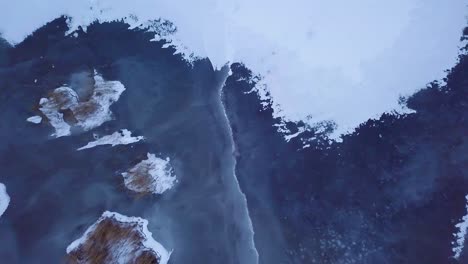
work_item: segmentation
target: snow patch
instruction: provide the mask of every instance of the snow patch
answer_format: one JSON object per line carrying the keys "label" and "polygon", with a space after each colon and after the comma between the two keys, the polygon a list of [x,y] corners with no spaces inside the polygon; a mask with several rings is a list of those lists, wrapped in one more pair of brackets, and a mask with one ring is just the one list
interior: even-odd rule
{"label": "snow patch", "polygon": [[42,119],[42,117],[40,116],[35,115],[37,116],[33,116],[26,119],[26,121],[36,124],[37,124],[41,123]]}
{"label": "snow patch", "polygon": [[292,139],[298,136],[302,133],[306,131],[306,128],[304,127],[299,127],[297,132],[292,134],[285,134],[284,137],[286,141],[287,142],[288,142]]}
{"label": "snow patch", "polygon": [[[70,130],[73,125],[81,128],[86,131],[90,130],[99,126],[105,122],[112,119],[112,113],[110,110],[110,106],[117,101],[125,89],[122,83],[115,81],[105,81],[95,70],[94,75],[94,88],[91,97],[86,101],[81,101],[76,91],[66,86],[60,87],[55,89],[48,98],[41,98],[39,102],[39,109],[56,131],[51,135],[57,137],[67,136],[71,134]],[[64,115],[68,113],[67,120]]]}
{"label": "snow patch", "polygon": [[461,222],[455,225],[456,228],[458,228],[458,232],[453,234],[456,240],[451,243],[455,246],[451,249],[454,253],[454,258],[457,259],[459,258],[463,250],[465,243],[466,235],[468,231],[468,195],[465,196],[466,201],[466,205],[465,206],[467,213],[462,217]]}
{"label": "snow patch", "polygon": [[49,122],[51,126],[55,129],[55,132],[51,135],[57,137],[67,136],[71,134],[70,130],[71,126],[64,120],[64,114],[59,111],[69,109],[73,105],[78,104],[78,97],[75,91],[68,87],[64,87],[60,87],[54,90],[49,98],[41,98],[39,102],[39,109]]}
{"label": "snow patch", "polygon": [[[84,129],[86,131],[99,126],[105,122],[112,119],[112,113],[110,110],[110,106],[117,101],[125,89],[122,83],[118,81],[105,81],[102,77],[95,72],[94,77],[94,91],[89,101],[77,104],[71,108],[78,122],[77,125]],[[91,112],[89,112],[89,108],[91,108]]]}
{"label": "snow patch", "polygon": [[131,131],[130,131],[126,129],[122,129],[122,130],[112,133],[114,134],[104,136],[99,138],[99,137],[95,135],[95,140],[90,142],[86,145],[77,149],[78,151],[91,148],[98,146],[105,145],[110,145],[113,147],[119,145],[126,145],[135,143],[144,139],[144,137],[143,136],[139,136],[133,137]]}
{"label": "snow patch", "polygon": [[133,263],[134,259],[143,252],[149,250],[153,251],[157,256],[160,264],[167,264],[168,261],[172,252],[167,251],[162,245],[153,238],[152,234],[148,229],[148,220],[138,217],[130,217],[114,212],[105,211],[99,219],[85,231],[84,235],[71,243],[66,249],[67,254],[71,254],[75,251],[79,251],[81,246],[87,243],[88,239],[100,228],[99,223],[109,220],[125,229],[131,229],[132,232],[136,232],[141,238],[141,243],[144,247],[139,249],[139,245],[133,241],[128,241],[129,237],[119,237],[111,241],[99,241],[106,243],[114,242],[109,250],[112,255],[111,259],[119,261],[117,263],[122,264]]}
{"label": "snow patch", "polygon": [[10,197],[7,193],[6,190],[6,186],[2,183],[0,183],[0,217],[4,214],[9,205],[10,201]]}
{"label": "snow patch", "polygon": [[156,157],[154,154],[148,153],[146,159],[137,164],[127,172],[121,173],[124,179],[124,183],[127,188],[135,192],[146,193],[161,194],[172,188],[177,181],[172,169],[169,158],[163,159]]}

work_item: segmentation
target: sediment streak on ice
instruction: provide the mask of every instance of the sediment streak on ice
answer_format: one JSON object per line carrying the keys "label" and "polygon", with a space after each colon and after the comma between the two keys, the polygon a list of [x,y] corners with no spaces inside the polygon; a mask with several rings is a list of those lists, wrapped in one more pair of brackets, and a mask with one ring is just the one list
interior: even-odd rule
{"label": "sediment streak on ice", "polygon": [[96,140],[90,142],[86,145],[77,149],[78,151],[86,149],[93,148],[97,146],[106,145],[110,145],[113,147],[119,145],[126,145],[135,143],[144,139],[144,137],[142,136],[135,136],[137,137],[131,136],[132,132],[126,129],[122,129],[122,130],[112,133],[114,134],[103,136],[104,137],[99,137],[95,136]]}
{"label": "sediment streak on ice", "polygon": [[[233,161],[231,170],[233,175],[236,187],[242,200],[241,202],[243,207],[248,227],[248,233],[249,231],[248,237],[246,242],[249,246],[254,256],[254,264],[259,264],[259,254],[255,244],[255,238],[254,240],[255,233],[252,221],[249,210],[247,198],[244,192],[243,192],[236,174],[237,161],[234,155],[231,157]],[[232,147],[232,153],[235,153],[235,145],[233,133],[232,129],[231,124],[228,117],[225,106],[222,99],[222,90],[225,84],[227,77],[232,73],[229,71],[227,76],[224,77],[226,78],[224,81],[218,92],[218,94],[221,110],[224,117],[226,128],[229,134],[229,140]]]}

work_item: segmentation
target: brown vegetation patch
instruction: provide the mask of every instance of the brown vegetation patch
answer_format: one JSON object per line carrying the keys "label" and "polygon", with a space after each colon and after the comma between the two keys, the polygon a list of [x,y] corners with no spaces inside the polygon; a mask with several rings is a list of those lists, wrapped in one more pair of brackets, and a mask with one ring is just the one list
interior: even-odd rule
{"label": "brown vegetation patch", "polygon": [[69,91],[65,90],[58,90],[56,89],[48,94],[48,99],[52,102],[57,106],[57,109],[65,109],[69,106],[77,103],[73,99],[76,97],[71,97]]}
{"label": "brown vegetation patch", "polygon": [[138,223],[123,223],[111,218],[107,218],[96,224],[95,229],[90,233],[85,241],[75,249],[69,253],[66,262],[69,264],[110,264],[119,263],[119,260],[125,260],[125,263],[148,264],[159,264],[159,259],[156,253],[146,248],[143,244],[145,238],[138,230],[139,228]]}
{"label": "brown vegetation patch", "polygon": [[74,116],[75,114],[76,119],[80,120],[84,120],[88,118],[89,116],[95,114],[93,113],[97,112],[100,106],[96,102],[92,101],[87,101],[89,102],[85,102],[81,103],[74,108],[73,110]]}
{"label": "brown vegetation patch", "polygon": [[141,195],[150,193],[150,189],[149,186],[151,186],[153,180],[149,172],[151,168],[152,164],[143,163],[139,163],[141,164],[138,164],[128,172],[129,180],[128,185],[132,186],[139,190],[140,190]]}
{"label": "brown vegetation patch", "polygon": [[66,123],[70,125],[78,123],[78,120],[76,119],[74,114],[72,110],[70,109],[66,109],[58,111],[63,114],[63,118]]}

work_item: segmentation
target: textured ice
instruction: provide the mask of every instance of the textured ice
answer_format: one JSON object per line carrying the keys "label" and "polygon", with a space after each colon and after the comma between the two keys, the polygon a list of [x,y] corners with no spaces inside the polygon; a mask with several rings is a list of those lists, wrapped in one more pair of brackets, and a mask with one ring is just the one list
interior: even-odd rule
{"label": "textured ice", "polygon": [[[71,127],[76,126],[81,128],[86,131],[97,127],[107,121],[111,120],[112,114],[110,110],[110,106],[117,101],[122,93],[125,89],[123,85],[117,81],[105,81],[96,71],[94,74],[94,87],[93,92],[89,99],[85,101],[81,100],[76,92],[71,88],[66,86],[60,87],[55,89],[48,98],[41,98],[39,104],[39,109],[56,131],[51,135],[57,137],[67,136],[71,134]],[[68,112],[68,121],[63,114]]]}
{"label": "textured ice", "polygon": [[458,232],[454,234],[455,239],[457,239],[453,242],[454,248],[453,246],[452,250],[454,253],[454,258],[459,258],[463,250],[465,243],[466,235],[468,231],[468,195],[465,197],[466,201],[466,206],[465,204],[466,210],[466,215],[463,216],[460,223],[456,224],[455,227],[458,228]]}
{"label": "textured ice", "polygon": [[6,187],[4,184],[0,183],[0,217],[4,214],[9,205],[10,201],[10,198],[6,191]]}
{"label": "textured ice", "polygon": [[80,247],[81,246],[86,243],[89,238],[97,229],[102,221],[107,220],[113,221],[123,228],[127,229],[129,228],[136,232],[141,236],[142,240],[135,244],[135,241],[131,241],[126,237],[119,237],[115,243],[109,245],[109,251],[111,254],[108,259],[116,262],[110,262],[107,264],[112,264],[116,263],[121,264],[127,264],[134,263],[134,259],[143,252],[149,250],[153,252],[158,256],[159,264],[167,264],[171,253],[166,250],[163,246],[152,237],[152,233],[148,229],[148,220],[138,217],[130,217],[114,212],[105,211],[97,221],[85,231],[84,235],[71,243],[66,249],[67,255],[75,251],[79,251]]}
{"label": "textured ice", "polygon": [[122,130],[112,133],[114,134],[104,136],[100,138],[96,136],[96,140],[90,142],[86,145],[77,149],[78,150],[82,150],[92,148],[97,146],[106,145],[110,145],[113,147],[117,145],[126,145],[135,143],[144,139],[144,137],[143,136],[139,136],[133,137],[131,131],[130,131],[126,129],[122,129]]}
{"label": "textured ice", "polygon": [[124,183],[127,188],[135,192],[161,194],[173,187],[176,181],[176,178],[171,167],[169,158],[163,159],[157,157],[154,154],[148,153],[146,159],[137,164],[127,172],[121,173],[124,179]]}

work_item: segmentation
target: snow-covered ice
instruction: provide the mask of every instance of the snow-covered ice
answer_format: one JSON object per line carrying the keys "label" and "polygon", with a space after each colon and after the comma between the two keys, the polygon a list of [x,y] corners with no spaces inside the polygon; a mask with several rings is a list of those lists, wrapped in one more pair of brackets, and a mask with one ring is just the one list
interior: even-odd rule
{"label": "snow-covered ice", "polygon": [[10,202],[10,197],[6,191],[6,186],[2,183],[0,183],[0,217],[4,214],[8,207]]}
{"label": "snow-covered ice", "polygon": [[37,124],[41,123],[42,119],[42,117],[40,116],[35,115],[37,116],[32,116],[26,119],[26,121],[36,124]]}
{"label": "snow-covered ice", "polygon": [[[370,0],[349,1],[299,0],[284,1],[274,0],[205,0],[195,1],[147,0],[135,0],[131,2],[120,0],[67,1],[50,0],[46,6],[40,1],[19,0],[3,2],[0,20],[0,30],[4,38],[13,43],[18,43],[34,30],[60,15],[69,15],[70,34],[80,26],[86,27],[97,19],[101,21],[111,21],[123,18],[131,27],[148,27],[158,34],[155,39],[165,38],[188,58],[193,53],[197,57],[208,57],[216,68],[230,62],[242,62],[256,74],[263,77],[258,86],[261,94],[264,88],[271,93],[274,103],[274,114],[293,121],[302,120],[314,126],[324,121],[333,121],[338,125],[332,137],[349,132],[366,120],[395,109],[401,113],[409,111],[398,103],[401,95],[408,95],[423,87],[429,82],[444,76],[444,70],[451,67],[457,59],[459,40],[462,30],[466,25],[466,0],[441,1],[437,0],[402,0],[377,2]],[[152,29],[151,25],[158,17],[174,22],[177,31],[173,34]]]}
{"label": "snow-covered ice", "polygon": [[130,169],[126,172],[122,173],[124,179],[124,183],[127,188],[135,192],[161,194],[173,187],[176,181],[176,177],[170,164],[170,158],[162,159],[153,154],[149,153],[147,155],[147,159],[143,160]]}
{"label": "snow-covered ice", "polygon": [[452,250],[454,253],[454,258],[459,258],[463,250],[465,243],[466,236],[468,231],[468,195],[465,196],[466,201],[466,205],[465,206],[466,210],[466,214],[462,217],[461,221],[457,224],[455,226],[458,230],[458,232],[454,234],[455,240],[453,243],[454,248],[453,246]]}
{"label": "snow-covered ice", "polygon": [[90,142],[86,145],[77,149],[78,151],[91,148],[98,146],[105,145],[110,145],[113,147],[119,145],[126,145],[135,143],[144,139],[144,137],[142,136],[135,136],[137,137],[132,136],[132,132],[126,129],[122,129],[122,130],[115,132],[110,135],[106,135],[101,137],[95,137],[96,139],[95,140]]}

